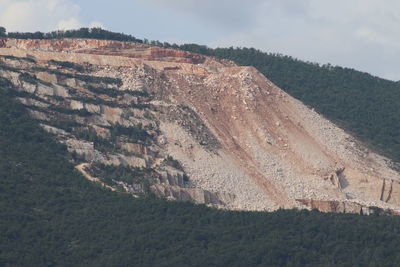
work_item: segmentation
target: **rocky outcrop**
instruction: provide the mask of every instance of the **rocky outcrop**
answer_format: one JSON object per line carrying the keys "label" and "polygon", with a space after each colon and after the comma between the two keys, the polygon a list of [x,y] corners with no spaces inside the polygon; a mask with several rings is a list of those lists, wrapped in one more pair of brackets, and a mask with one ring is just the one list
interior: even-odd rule
{"label": "rocky outcrop", "polygon": [[107,55],[116,56],[123,56],[145,60],[158,61],[164,61],[181,63],[198,64],[205,63],[206,57],[198,54],[194,54],[189,52],[171,49],[165,49],[137,43],[128,43],[104,40],[85,39],[64,39],[42,40],[3,39],[1,39],[0,48],[12,48],[37,51],[50,52],[62,52]]}
{"label": "rocky outcrop", "polygon": [[111,180],[103,177],[103,182],[109,182],[108,186],[136,194],[154,193],[165,198],[192,201],[230,209],[259,210],[273,210],[279,208],[306,208],[332,212],[347,212],[369,214],[377,209],[394,212],[400,209],[400,174],[390,167],[389,160],[374,153],[351,136],[285,93],[252,67],[239,67],[231,62],[182,51],[149,46],[144,44],[99,40],[70,39],[54,40],[28,40],[0,39],[0,76],[9,80],[15,87],[17,97],[27,108],[29,113],[61,142],[66,144],[76,164],[99,164],[105,169],[119,167],[130,175],[124,175],[113,169]]}
{"label": "rocky outcrop", "polygon": [[382,186],[380,200],[385,202],[388,203],[398,203],[400,200],[400,184],[398,181],[390,180],[383,180],[382,182]]}
{"label": "rocky outcrop", "polygon": [[191,134],[196,141],[205,148],[210,151],[215,153],[221,148],[221,144],[214,135],[208,128],[201,119],[189,106],[179,105],[175,107],[172,106],[165,109],[165,113],[167,114],[166,119],[175,123],[183,127],[187,132]]}
{"label": "rocky outcrop", "polygon": [[298,199],[297,201],[311,209],[316,209],[323,212],[347,213],[353,213],[363,215],[380,214],[395,215],[400,214],[396,211],[388,209],[386,210],[378,207],[372,206],[367,206],[357,203],[349,201],[330,201],[312,200]]}
{"label": "rocky outcrop", "polygon": [[217,193],[213,193],[209,191],[198,188],[182,188],[178,186],[173,186],[161,184],[156,184],[151,187],[153,192],[157,195],[170,199],[186,201],[191,201],[195,203],[204,204],[209,204],[218,207],[229,207],[228,204],[234,201],[234,195],[227,193],[223,193],[219,192]]}
{"label": "rocky outcrop", "polygon": [[343,190],[341,189],[346,186],[346,182],[343,173],[345,169],[345,167],[339,167],[341,168],[336,168],[336,170],[330,173],[325,177],[324,176],[324,180],[327,180],[331,182],[333,186],[337,187],[339,190]]}

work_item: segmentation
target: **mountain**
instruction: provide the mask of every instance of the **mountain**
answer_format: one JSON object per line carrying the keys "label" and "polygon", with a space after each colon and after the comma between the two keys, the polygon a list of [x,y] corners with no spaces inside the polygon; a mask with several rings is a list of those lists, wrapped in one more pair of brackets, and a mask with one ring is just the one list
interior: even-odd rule
{"label": "mountain", "polygon": [[[17,40],[4,41],[1,50],[0,99],[0,188],[0,266],[260,266],[395,266],[399,260],[399,216],[376,216],[388,212],[375,207],[359,209],[374,215],[362,216],[351,214],[323,213],[315,211],[280,209],[274,212],[229,211],[220,194],[197,187],[198,195],[190,194],[195,179],[189,176],[187,166],[173,158],[174,154],[168,148],[173,142],[158,128],[165,122],[160,114],[171,120],[166,122],[181,127],[179,134],[183,132],[204,150],[212,160],[223,148],[224,143],[217,143],[219,135],[206,121],[207,117],[187,105],[178,104],[177,90],[166,84],[162,96],[157,95],[156,87],[122,88],[124,79],[118,75],[132,76],[132,72],[124,73],[124,68],[111,65],[105,61],[143,62],[143,68],[152,73],[140,77],[154,77],[163,88],[159,78],[171,80],[173,70],[186,79],[188,75],[178,73],[178,69],[156,69],[154,60],[188,62],[189,70],[216,61],[223,65],[212,69],[228,75],[227,68],[235,66],[229,61],[145,46],[134,57],[131,53],[140,49],[132,49],[122,57],[115,55],[107,58],[101,54],[122,53],[110,43],[128,47],[133,44],[112,42],[100,47],[93,46],[93,51],[81,53],[79,43],[85,46],[94,40],[59,40],[45,41],[27,40],[18,44]],[[98,121],[110,119],[101,111],[118,109],[124,111],[131,107],[135,112],[128,115],[128,120],[138,119],[128,126],[125,121],[98,126]],[[179,193],[169,194],[168,198],[177,199],[202,200],[199,196],[209,194],[209,205],[221,207],[217,209],[182,201],[168,201],[154,196],[160,186]],[[157,164],[147,167],[130,167],[132,156]],[[119,146],[131,143],[142,148],[140,153],[127,151]],[[117,69],[117,74],[96,74],[98,69]],[[177,176],[170,173],[181,173],[179,185],[171,185]],[[100,64],[78,59],[94,57]],[[34,33],[32,37],[49,38],[47,34]],[[156,123],[150,130],[144,119]],[[160,158],[148,152],[159,149]],[[340,207],[339,202],[331,202],[329,207]],[[199,138],[204,130],[208,127],[207,136]],[[156,107],[161,105],[168,107],[161,112]],[[96,105],[100,106],[100,110],[87,110]],[[195,126],[186,121],[204,122]],[[78,149],[71,144],[84,144]],[[134,38],[122,35],[123,39],[130,40]],[[352,105],[359,105],[355,98]],[[320,202],[313,200],[314,207]],[[197,63],[190,64],[194,57]],[[168,94],[170,87],[173,94]]]}
{"label": "mountain", "polygon": [[275,210],[279,208],[314,208],[325,211],[371,214],[382,208],[395,215],[400,209],[399,185],[400,174],[390,167],[390,160],[376,154],[356,139],[280,89],[253,67],[241,67],[230,61],[179,50],[156,47],[142,43],[81,39],[27,40],[4,38],[0,42],[0,76],[11,83],[16,97],[28,110],[30,115],[59,142],[66,145],[70,154],[70,160],[84,177],[114,191],[127,192],[136,197],[152,194],[169,199],[186,200],[231,210]]}
{"label": "mountain", "polygon": [[400,118],[400,83],[384,79],[352,69],[328,64],[322,65],[317,63],[301,61],[292,57],[279,54],[267,53],[251,48],[219,48],[213,49],[195,44],[175,45],[157,43],[160,46],[177,48],[187,51],[195,52],[210,56],[215,56],[232,60],[238,65],[251,66],[255,67],[279,87],[292,96],[301,101],[346,130],[375,150],[387,156],[396,162],[400,162],[400,136],[399,132]]}
{"label": "mountain", "polygon": [[25,107],[14,99],[15,92],[6,80],[0,79],[0,198],[0,266],[192,266],[301,266],[308,265],[395,266],[399,259],[400,233],[398,229],[400,216],[362,216],[351,214],[321,213],[314,210],[281,210],[274,212],[250,212],[226,211],[181,201],[168,201],[150,196],[135,198],[128,194],[113,192],[85,179],[77,172],[73,171],[74,165],[66,160],[71,158],[64,146],[58,143],[35,121],[27,113]]}

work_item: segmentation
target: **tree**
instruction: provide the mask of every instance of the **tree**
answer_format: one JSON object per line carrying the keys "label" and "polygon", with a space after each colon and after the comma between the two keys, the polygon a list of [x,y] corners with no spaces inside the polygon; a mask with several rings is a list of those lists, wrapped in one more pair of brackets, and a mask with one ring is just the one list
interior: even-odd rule
{"label": "tree", "polygon": [[6,35],[6,28],[0,26],[0,37],[5,37]]}

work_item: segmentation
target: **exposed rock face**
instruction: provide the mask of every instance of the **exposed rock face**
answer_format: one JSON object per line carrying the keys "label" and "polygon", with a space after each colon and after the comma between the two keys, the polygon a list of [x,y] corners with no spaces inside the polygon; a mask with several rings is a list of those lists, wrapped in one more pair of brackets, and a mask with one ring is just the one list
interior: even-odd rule
{"label": "exposed rock face", "polygon": [[[138,43],[119,42],[103,40],[83,39],[39,40],[6,39],[5,39],[0,42],[0,48],[13,48],[36,51],[74,53],[92,54],[107,55],[124,56],[132,58],[155,61],[171,61],[179,63],[188,63],[195,64],[204,63],[206,59],[204,56],[183,51],[178,50],[166,49],[155,47],[151,47]],[[170,68],[166,67],[166,70],[175,70],[176,68]]]}
{"label": "exposed rock face", "polygon": [[[322,211],[349,212],[368,214],[378,209],[390,209],[393,214],[400,208],[400,174],[388,166],[389,160],[372,152],[349,135],[278,88],[252,67],[238,67],[231,62],[176,50],[164,49],[141,44],[94,40],[28,40],[0,39],[0,76],[9,79],[19,93],[18,98],[28,108],[31,115],[40,121],[46,130],[55,134],[59,141],[67,145],[77,164],[84,164],[87,169],[103,168],[99,180],[114,188],[121,187],[134,194],[143,194],[150,191],[160,196],[172,199],[189,200],[228,209],[257,210],[273,210],[279,208],[315,208]],[[108,166],[129,167],[141,175],[128,179],[115,177],[116,172],[107,174]]]}
{"label": "exposed rock face", "polygon": [[381,208],[373,206],[364,206],[360,204],[354,202],[348,201],[332,201],[310,200],[297,200],[301,203],[312,209],[316,209],[323,212],[349,213],[353,213],[367,215],[376,214],[380,214],[399,215],[398,211],[389,210],[391,209],[385,210]]}

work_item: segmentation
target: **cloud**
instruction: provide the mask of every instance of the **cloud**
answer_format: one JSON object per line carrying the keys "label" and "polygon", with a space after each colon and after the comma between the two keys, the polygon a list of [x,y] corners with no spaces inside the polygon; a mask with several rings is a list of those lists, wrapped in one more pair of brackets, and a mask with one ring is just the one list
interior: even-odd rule
{"label": "cloud", "polygon": [[89,28],[104,28],[103,24],[101,22],[97,21],[94,21],[89,24]]}
{"label": "cloud", "polygon": [[[59,29],[72,29],[86,26],[80,19],[80,6],[68,0],[0,0],[0,25],[4,26],[9,31],[40,31],[44,32]],[[97,22],[97,26],[101,23]]]}
{"label": "cloud", "polygon": [[57,23],[56,28],[57,29],[61,30],[65,30],[76,29],[81,27],[81,23],[80,22],[77,18],[71,17],[70,18],[61,20]]}
{"label": "cloud", "polygon": [[208,0],[199,1],[193,0],[171,0],[167,1],[161,0],[142,0],[147,4],[151,4],[155,7],[160,8],[164,8],[176,12],[184,13],[204,24],[211,24],[216,27],[226,30],[239,29],[243,29],[254,23],[256,18],[252,16],[258,5],[264,1],[262,0],[254,0],[250,3],[242,0],[218,0],[220,1]]}

